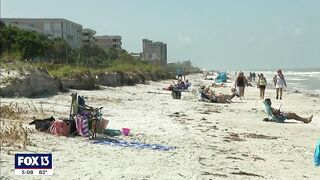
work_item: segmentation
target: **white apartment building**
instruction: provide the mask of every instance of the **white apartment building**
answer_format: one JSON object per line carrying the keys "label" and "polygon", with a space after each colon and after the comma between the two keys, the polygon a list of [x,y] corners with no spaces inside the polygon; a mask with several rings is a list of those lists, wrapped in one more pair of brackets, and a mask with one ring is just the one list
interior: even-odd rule
{"label": "white apartment building", "polygon": [[105,35],[101,36],[94,36],[94,37],[96,41],[96,45],[100,46],[99,47],[104,49],[107,50],[110,48],[114,48],[119,50],[123,49],[122,48],[121,36],[112,36]]}
{"label": "white apartment building", "polygon": [[95,44],[95,40],[94,36],[96,33],[97,32],[91,29],[82,29],[82,44],[85,45],[90,45],[90,46]]}
{"label": "white apartment building", "polygon": [[59,18],[5,18],[1,18],[1,21],[8,26],[10,25],[22,29],[27,30],[31,30],[54,37],[59,37],[65,39],[68,44],[74,49],[80,48],[80,47],[82,43],[82,25],[73,22],[65,19]]}

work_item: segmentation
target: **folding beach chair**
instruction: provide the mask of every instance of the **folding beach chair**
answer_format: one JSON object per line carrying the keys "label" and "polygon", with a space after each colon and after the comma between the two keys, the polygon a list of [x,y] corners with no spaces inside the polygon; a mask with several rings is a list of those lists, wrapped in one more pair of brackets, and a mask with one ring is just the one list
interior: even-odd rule
{"label": "folding beach chair", "polygon": [[269,120],[272,121],[276,122],[283,123],[285,119],[281,116],[277,116],[273,114],[271,107],[271,105],[270,107],[266,100],[264,100],[263,103],[265,107],[265,112],[267,113],[268,117]]}
{"label": "folding beach chair", "polygon": [[71,96],[72,97],[70,113],[70,118],[72,118],[76,115],[83,112],[93,112],[94,110],[94,108],[85,104],[85,102],[84,97],[77,95],[77,93],[72,93]]}
{"label": "folding beach chair", "polygon": [[198,89],[197,93],[198,101],[210,102],[210,101],[209,97],[205,94],[203,93],[201,89]]}
{"label": "folding beach chair", "polygon": [[[81,96],[77,95],[77,93],[74,93],[70,96],[72,96],[71,106],[70,113],[70,119],[74,119],[77,129],[78,133],[82,136],[91,136],[96,137],[96,132],[100,133],[102,128],[106,127],[108,123],[108,121],[103,119],[102,116],[102,107],[98,108],[94,108],[91,106],[86,105],[85,102],[84,98]],[[79,116],[79,114],[85,115],[88,119],[83,119],[85,118]]]}

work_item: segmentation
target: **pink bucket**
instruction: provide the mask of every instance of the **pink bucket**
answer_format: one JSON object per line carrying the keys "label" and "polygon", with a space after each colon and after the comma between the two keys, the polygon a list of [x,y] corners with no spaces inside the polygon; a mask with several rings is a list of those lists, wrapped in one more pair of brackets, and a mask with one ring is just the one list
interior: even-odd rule
{"label": "pink bucket", "polygon": [[124,136],[128,136],[130,131],[130,128],[122,128],[122,133]]}

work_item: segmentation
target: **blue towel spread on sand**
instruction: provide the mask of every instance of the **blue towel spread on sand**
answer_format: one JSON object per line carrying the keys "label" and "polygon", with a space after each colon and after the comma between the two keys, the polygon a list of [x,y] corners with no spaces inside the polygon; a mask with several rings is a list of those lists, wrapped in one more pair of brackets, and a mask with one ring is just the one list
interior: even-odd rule
{"label": "blue towel spread on sand", "polygon": [[94,144],[104,144],[114,146],[130,147],[135,148],[146,148],[154,150],[167,151],[177,148],[175,147],[165,146],[157,144],[147,144],[136,142],[129,142],[121,140],[107,139],[109,140],[98,140],[91,142]]}

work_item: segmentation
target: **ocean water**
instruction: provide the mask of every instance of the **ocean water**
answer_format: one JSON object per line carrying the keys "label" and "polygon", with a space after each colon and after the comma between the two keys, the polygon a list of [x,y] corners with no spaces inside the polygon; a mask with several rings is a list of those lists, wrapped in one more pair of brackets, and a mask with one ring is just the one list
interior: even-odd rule
{"label": "ocean water", "polygon": [[[314,69],[286,70],[282,70],[284,76],[287,83],[287,89],[293,91],[299,91],[303,93],[320,94],[320,68],[318,69]],[[271,84],[274,88],[272,80],[276,72],[275,70],[269,71],[270,70],[265,70],[263,71],[244,71],[245,75],[245,76],[249,76],[249,73],[252,72],[259,73],[263,73],[267,80],[269,85]],[[256,77],[257,81],[258,77]]]}

